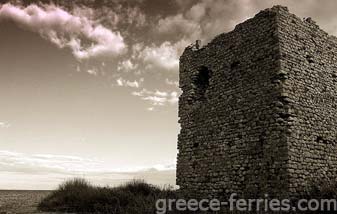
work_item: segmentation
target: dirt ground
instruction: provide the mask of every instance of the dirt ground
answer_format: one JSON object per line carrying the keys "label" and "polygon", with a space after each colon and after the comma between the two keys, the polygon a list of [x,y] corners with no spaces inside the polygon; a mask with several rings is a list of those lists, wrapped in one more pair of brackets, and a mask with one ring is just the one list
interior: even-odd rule
{"label": "dirt ground", "polygon": [[37,206],[38,204],[41,200],[42,199],[47,196],[49,192],[47,191],[10,191],[0,190],[0,214],[21,214],[26,213],[24,214],[42,213],[37,211]]}

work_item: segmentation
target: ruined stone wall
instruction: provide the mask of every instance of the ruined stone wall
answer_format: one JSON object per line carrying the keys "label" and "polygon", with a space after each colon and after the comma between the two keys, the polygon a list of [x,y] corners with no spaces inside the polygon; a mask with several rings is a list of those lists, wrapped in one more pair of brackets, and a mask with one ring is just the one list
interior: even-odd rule
{"label": "ruined stone wall", "polygon": [[277,115],[278,106],[282,105],[281,87],[279,83],[283,77],[279,74],[280,66],[280,47],[277,23],[277,15],[280,8],[276,7],[261,12],[251,19],[237,26],[234,31],[220,35],[205,47],[194,51],[192,47],[187,48],[180,59],[180,86],[183,92],[179,101],[179,113],[181,128],[181,132],[178,139],[178,146],[177,183],[183,192],[187,193],[190,197],[220,197],[228,193],[238,193],[248,197],[252,195],[273,194],[270,190],[274,188],[277,195],[287,191],[287,172],[286,167],[288,158],[286,130],[288,124],[282,119],[283,115]]}
{"label": "ruined stone wall", "polygon": [[220,197],[230,193],[238,193],[245,197],[260,196],[266,193],[277,197],[295,196],[303,191],[310,181],[320,178],[336,178],[337,165],[337,38],[330,36],[319,28],[311,19],[302,20],[289,12],[285,7],[277,6],[260,12],[253,18],[237,26],[234,31],[220,35],[203,48],[196,50],[190,47],[186,49],[180,60],[180,86],[183,92],[179,101],[179,113],[181,128],[178,143],[177,183],[189,197]]}
{"label": "ruined stone wall", "polygon": [[288,169],[290,177],[290,192],[301,192],[310,180],[325,177],[336,179],[337,165],[337,65],[337,39],[330,36],[319,28],[311,19],[303,20],[289,13],[285,10],[281,10],[278,16],[279,29],[281,49],[282,54],[281,61],[281,70],[285,77],[282,83],[282,90],[284,95],[288,97],[288,103],[285,105],[287,109],[285,113],[290,126],[288,139],[289,159]]}

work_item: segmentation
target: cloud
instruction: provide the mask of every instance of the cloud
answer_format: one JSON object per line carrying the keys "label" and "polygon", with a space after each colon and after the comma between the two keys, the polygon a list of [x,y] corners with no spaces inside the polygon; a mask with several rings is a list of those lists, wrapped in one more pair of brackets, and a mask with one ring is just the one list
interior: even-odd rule
{"label": "cloud", "polygon": [[117,85],[120,86],[135,88],[139,88],[140,86],[144,80],[142,77],[141,79],[137,81],[137,80],[132,81],[126,80],[122,78],[118,78],[116,81]]}
{"label": "cloud", "polygon": [[176,0],[184,9],[177,14],[164,17],[158,20],[156,28],[158,32],[163,34],[172,35],[172,39],[178,40],[183,38],[189,40],[189,42],[195,42],[196,36],[205,43],[207,43],[217,35],[232,30],[236,25],[253,16],[261,10],[280,4],[289,7],[290,12],[302,17],[312,17],[318,22],[321,27],[330,33],[337,35],[337,16],[335,12],[336,2],[335,0],[318,1],[316,0],[306,0],[304,5],[300,1],[292,0],[208,0],[186,1],[185,8],[182,4],[183,0]]}
{"label": "cloud", "polygon": [[147,100],[152,102],[153,105],[158,106],[164,105],[164,104],[167,100],[167,98],[166,97],[154,96],[146,96],[142,97],[143,100]]}
{"label": "cloud", "polygon": [[175,92],[171,92],[170,95],[170,99],[168,101],[169,103],[174,104],[178,103],[179,97],[178,93],[174,91]]}
{"label": "cloud", "polygon": [[142,171],[146,171],[150,169],[163,170],[171,170],[175,169],[175,166],[171,164],[160,164],[152,166],[142,166],[119,168],[111,168],[107,167],[103,161],[75,156],[60,155],[44,154],[29,154],[6,151],[0,151],[0,167],[1,171],[12,172],[35,173],[42,173],[40,174],[49,173],[76,174],[87,173],[118,173],[122,172],[127,173]]}
{"label": "cloud", "polygon": [[154,111],[154,107],[150,107],[146,109],[149,111]]}
{"label": "cloud", "polygon": [[[202,40],[202,44],[206,44],[219,34],[233,30],[236,25],[253,16],[260,10],[280,4],[280,0],[209,0],[187,1],[176,0],[181,7],[179,13],[160,18],[154,28],[156,35],[167,40],[158,47],[147,47],[143,54],[145,61],[152,64],[161,65],[162,68],[173,69],[177,69],[177,62],[185,47],[199,39]],[[330,0],[324,1],[324,7],[318,1],[312,0],[308,0],[305,5],[301,4],[297,1],[291,0],[283,0],[282,4],[288,6],[291,11],[301,16],[317,16],[324,29],[331,33],[337,34],[337,17],[333,9],[336,5],[336,1]],[[162,53],[162,59],[157,54]],[[328,10],[328,16],[326,12]]]}
{"label": "cloud", "polygon": [[64,173],[88,171],[95,171],[100,164],[97,160],[86,159],[78,157],[72,156],[50,155],[38,155],[40,154],[32,155],[12,152],[6,151],[0,151],[0,167],[1,171],[14,172],[39,173]]}
{"label": "cloud", "polygon": [[163,19],[159,20],[157,29],[160,34],[165,34],[169,36],[177,35],[181,35],[184,36],[188,35],[188,37],[194,36],[196,39],[201,33],[201,27],[199,23],[193,20],[189,20],[184,17],[183,14],[178,14],[178,15],[167,17]]}
{"label": "cloud", "polygon": [[177,70],[178,68],[179,62],[179,58],[177,50],[169,41],[166,41],[159,46],[155,46],[155,45],[145,47],[139,54],[139,58],[149,65],[158,67],[159,68],[169,70]]}
{"label": "cloud", "polygon": [[56,188],[60,183],[67,179],[80,176],[100,185],[117,185],[136,178],[139,179],[144,179],[151,183],[160,185],[175,184],[175,166],[174,162],[167,162],[149,166],[142,166],[119,168],[110,168],[108,164],[103,161],[75,156],[44,154],[27,154],[0,150],[0,189],[43,189],[43,190]]}
{"label": "cloud", "polygon": [[167,97],[168,93],[167,92],[163,92],[156,90],[154,93],[154,95],[163,97]]}
{"label": "cloud", "polygon": [[171,85],[177,87],[179,86],[179,82],[178,81],[174,81],[167,78],[166,77],[165,82],[167,85]]}
{"label": "cloud", "polygon": [[[138,91],[132,92],[132,95],[140,97],[143,100],[148,101],[154,106],[163,106],[169,104],[173,105],[177,103],[179,98],[177,97],[179,97],[178,93],[174,91],[172,92],[166,92],[157,90],[153,91],[152,91],[145,89],[140,90],[142,91]],[[154,109],[155,108],[151,107],[147,110],[153,111]]]}
{"label": "cloud", "polygon": [[92,75],[97,76],[98,74],[96,70],[94,69],[88,69],[87,72],[88,73]]}
{"label": "cloud", "polygon": [[74,15],[54,5],[47,5],[39,6],[32,4],[26,7],[15,6],[9,3],[8,4],[0,5],[0,20],[11,20],[20,26],[33,32],[39,33],[44,38],[61,48],[70,48],[75,57],[80,60],[104,56],[109,57],[117,56],[125,51],[126,45],[123,38],[119,32],[113,32],[102,25],[98,24],[84,16]]}
{"label": "cloud", "polygon": [[130,7],[132,8],[127,8],[127,11],[124,13],[127,14],[126,19],[129,24],[133,24],[137,27],[140,27],[145,25],[146,23],[146,17],[144,13],[137,7]]}
{"label": "cloud", "polygon": [[118,68],[117,66],[118,71],[124,71],[128,72],[133,70],[137,68],[139,66],[137,65],[136,65],[129,59],[125,60],[124,60],[118,63]]}
{"label": "cloud", "polygon": [[[135,63],[124,62],[124,70],[134,70],[137,68],[136,74],[148,72],[148,71],[161,73],[167,71],[177,73],[179,69],[179,58],[186,46],[191,44],[186,40],[182,39],[182,40],[175,42],[165,41],[157,45],[157,44],[144,45],[143,43],[137,43],[132,46],[132,53],[131,57]],[[130,69],[126,69],[127,64],[126,63],[130,64]]]}
{"label": "cloud", "polygon": [[208,42],[215,36],[221,33],[231,30],[237,24],[254,14],[255,8],[254,0],[226,0],[224,3],[224,0],[202,0],[197,2],[182,13],[166,17],[159,20],[156,28],[159,33],[169,35],[176,35],[177,39],[181,38],[191,43],[198,39],[204,40],[204,42]]}
{"label": "cloud", "polygon": [[12,125],[6,122],[0,122],[0,128],[10,128],[11,126]]}

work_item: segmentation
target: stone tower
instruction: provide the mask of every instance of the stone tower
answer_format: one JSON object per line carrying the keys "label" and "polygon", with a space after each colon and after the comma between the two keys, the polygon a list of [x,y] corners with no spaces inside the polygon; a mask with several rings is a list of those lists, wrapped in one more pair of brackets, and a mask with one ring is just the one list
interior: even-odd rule
{"label": "stone tower", "polygon": [[180,59],[180,87],[183,92],[179,101],[179,113],[181,129],[178,139],[177,183],[183,191],[191,197],[220,197],[227,193],[238,193],[245,197],[266,194],[278,196],[296,195],[302,191],[310,179],[336,176],[337,162],[337,38],[330,36],[319,28],[310,18],[303,20],[288,12],[287,8],[278,6],[260,12],[255,17],[240,24],[231,32],[219,35],[204,47],[187,47]]}

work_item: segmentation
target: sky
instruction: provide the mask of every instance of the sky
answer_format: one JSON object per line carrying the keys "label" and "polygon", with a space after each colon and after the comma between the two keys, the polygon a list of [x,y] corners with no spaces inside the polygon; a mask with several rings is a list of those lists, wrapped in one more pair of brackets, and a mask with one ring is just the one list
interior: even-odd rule
{"label": "sky", "polygon": [[178,98],[181,92],[178,86],[179,58],[185,48],[199,38],[205,44],[218,34],[232,30],[235,25],[253,16],[260,10],[280,4],[289,7],[289,11],[301,17],[312,17],[324,30],[333,35],[337,35],[337,25],[336,0],[189,0],[100,0],[10,1],[0,0],[0,179],[0,189],[51,189],[64,180],[71,177],[84,177],[95,183],[103,185],[113,185],[135,178],[143,178],[149,182],[161,185],[175,183],[175,169],[179,128],[177,112]]}

